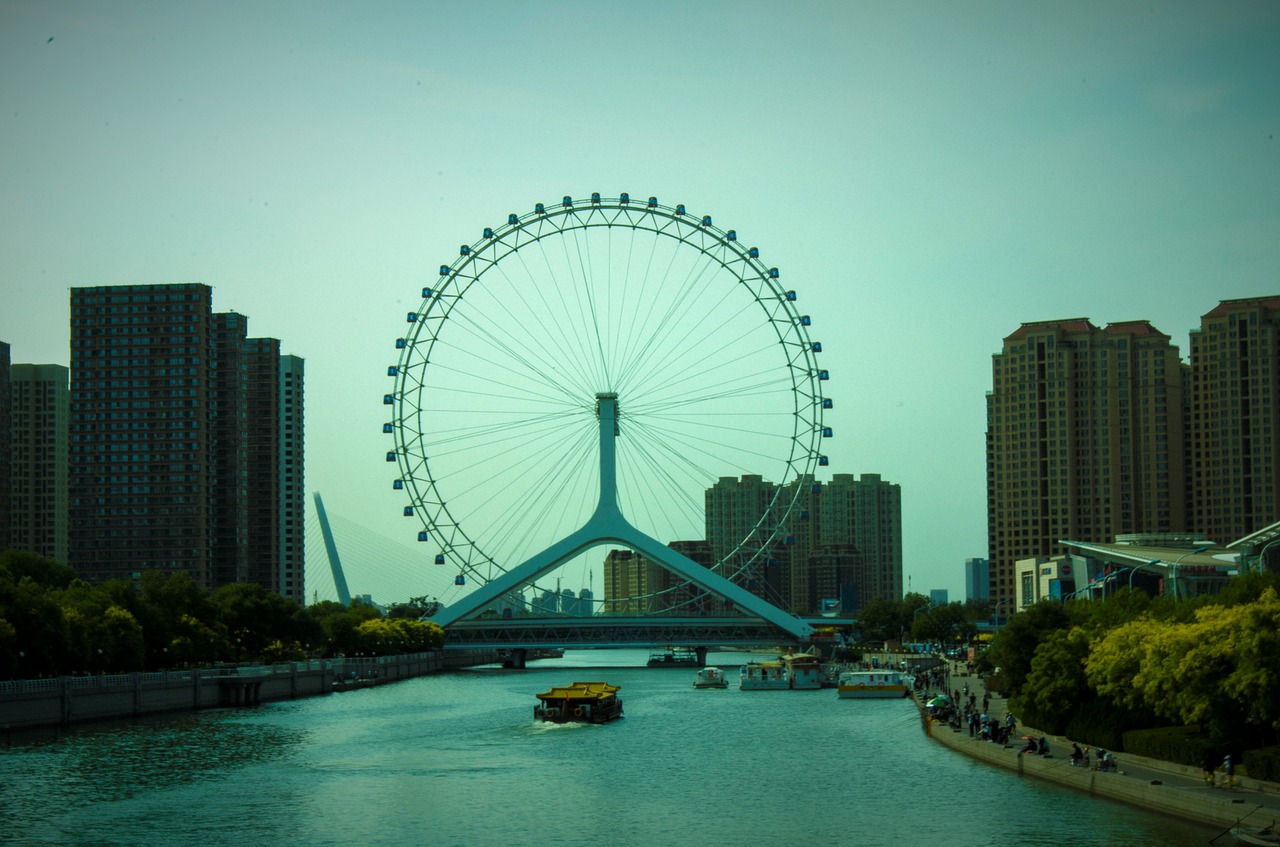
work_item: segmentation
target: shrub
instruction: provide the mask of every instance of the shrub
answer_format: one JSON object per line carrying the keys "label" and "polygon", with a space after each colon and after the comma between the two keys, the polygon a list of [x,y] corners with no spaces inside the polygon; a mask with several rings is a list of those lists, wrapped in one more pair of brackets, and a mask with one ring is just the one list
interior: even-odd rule
{"label": "shrub", "polygon": [[1280,782],[1280,745],[1245,751],[1241,760],[1243,767],[1250,777],[1266,781]]}
{"label": "shrub", "polygon": [[1215,762],[1220,761],[1219,746],[1197,725],[1176,727],[1164,727],[1153,729],[1131,730],[1123,734],[1124,750],[1133,754],[1185,765],[1200,766],[1207,756]]}
{"label": "shrub", "polygon": [[1068,720],[1063,733],[1066,737],[1092,747],[1101,747],[1114,752],[1129,751],[1123,736],[1128,716],[1123,710],[1119,709],[1108,699],[1095,697],[1081,704],[1072,717]]}

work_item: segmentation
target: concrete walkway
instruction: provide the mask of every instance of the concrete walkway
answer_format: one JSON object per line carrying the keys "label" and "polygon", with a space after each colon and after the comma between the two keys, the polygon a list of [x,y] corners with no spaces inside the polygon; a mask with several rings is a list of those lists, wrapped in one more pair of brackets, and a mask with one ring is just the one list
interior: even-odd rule
{"label": "concrete walkway", "polygon": [[[936,723],[926,728],[931,738],[945,746],[995,766],[1044,779],[1154,811],[1213,826],[1230,827],[1238,824],[1257,827],[1280,822],[1280,784],[1237,776],[1234,788],[1207,786],[1200,767],[1191,767],[1122,753],[1116,754],[1120,770],[1114,773],[1073,766],[1070,759],[1072,740],[1061,736],[1045,736],[1050,749],[1049,757],[1021,753],[1024,735],[1043,736],[1043,732],[1020,725],[1008,744],[1000,745],[969,737],[967,725],[960,730]],[[953,663],[947,695],[968,685],[980,708],[986,690],[981,679],[956,673]],[[991,691],[988,713],[1004,722],[1008,711],[1006,700]],[[916,700],[921,705],[940,689]]]}

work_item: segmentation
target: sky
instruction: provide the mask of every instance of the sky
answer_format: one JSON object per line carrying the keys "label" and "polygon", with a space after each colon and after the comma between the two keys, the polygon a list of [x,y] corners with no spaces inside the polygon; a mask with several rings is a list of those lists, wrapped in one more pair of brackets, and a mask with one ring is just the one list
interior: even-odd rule
{"label": "sky", "polygon": [[1273,2],[829,2],[150,3],[5,1],[0,10],[0,332],[16,362],[68,363],[68,289],[75,286],[198,281],[214,286],[214,309],[248,314],[250,335],[281,338],[283,351],[306,359],[307,490],[323,492],[327,509],[391,539],[406,535],[384,462],[382,395],[407,306],[481,229],[565,195],[656,195],[757,243],[803,298],[830,377],[831,473],[876,473],[902,487],[905,574],[913,591],[945,590],[963,600],[963,560],[986,555],[984,425],[992,355],[1022,322],[1078,317],[1107,322],[1148,319],[1187,354],[1187,335],[1219,300],[1280,294],[1280,4]]}

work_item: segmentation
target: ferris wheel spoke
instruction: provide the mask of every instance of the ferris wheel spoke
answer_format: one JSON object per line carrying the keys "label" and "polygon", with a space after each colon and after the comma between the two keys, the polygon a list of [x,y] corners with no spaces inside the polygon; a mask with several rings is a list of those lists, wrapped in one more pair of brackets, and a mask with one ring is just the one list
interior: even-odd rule
{"label": "ferris wheel spoke", "polygon": [[[562,377],[557,371],[580,360],[567,354],[554,360],[556,368],[536,354],[532,355],[529,340],[522,338],[525,343],[520,347],[514,341],[510,331],[520,323],[514,314],[509,314],[508,323],[501,324],[491,318],[479,317],[473,313],[472,317],[458,319],[464,326],[469,320],[471,329],[470,345],[457,342],[441,345],[445,350],[466,351],[465,361],[471,364],[489,364],[498,372],[510,374],[521,373],[536,383],[540,383],[564,397],[574,398],[582,396],[582,392],[590,386],[590,381],[581,373],[566,372]],[[509,380],[501,383],[493,376],[477,377],[500,384],[515,385]],[[455,371],[464,372],[461,367],[455,366]]]}

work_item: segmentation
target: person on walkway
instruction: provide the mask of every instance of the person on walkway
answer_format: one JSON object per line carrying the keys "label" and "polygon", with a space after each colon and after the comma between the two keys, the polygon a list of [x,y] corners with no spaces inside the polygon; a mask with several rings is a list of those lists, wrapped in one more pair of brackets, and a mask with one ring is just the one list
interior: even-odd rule
{"label": "person on walkway", "polygon": [[1072,744],[1071,762],[1072,766],[1080,766],[1084,756],[1084,754],[1077,742]]}
{"label": "person on walkway", "polygon": [[1225,756],[1223,763],[1224,779],[1224,786],[1230,789],[1234,787],[1234,768],[1231,756],[1229,754]]}
{"label": "person on walkway", "polygon": [[1215,765],[1212,757],[1208,752],[1203,757],[1202,766],[1205,781],[1208,786],[1213,787],[1215,782],[1214,777]]}

